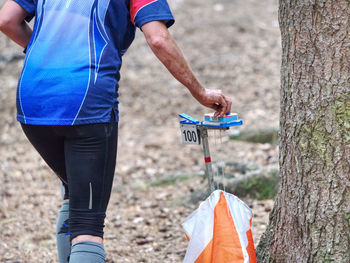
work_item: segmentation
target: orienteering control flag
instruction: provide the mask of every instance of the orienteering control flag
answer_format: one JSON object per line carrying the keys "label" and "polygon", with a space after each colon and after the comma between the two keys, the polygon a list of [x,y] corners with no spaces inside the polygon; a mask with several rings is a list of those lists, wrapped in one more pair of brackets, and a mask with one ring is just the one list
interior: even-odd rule
{"label": "orienteering control flag", "polygon": [[235,196],[220,190],[216,190],[187,218],[183,224],[184,229],[189,242],[186,254],[183,263],[257,263],[251,229],[251,225],[252,213],[249,207],[245,203]]}

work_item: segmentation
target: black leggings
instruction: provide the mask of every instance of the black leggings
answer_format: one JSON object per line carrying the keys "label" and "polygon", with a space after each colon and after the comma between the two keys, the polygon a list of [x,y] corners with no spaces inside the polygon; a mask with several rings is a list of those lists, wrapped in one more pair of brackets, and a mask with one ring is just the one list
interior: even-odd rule
{"label": "black leggings", "polygon": [[69,228],[71,239],[79,235],[93,235],[103,238],[103,231],[105,215],[111,192],[115,168],[116,160],[118,126],[113,117],[109,123],[102,123],[70,126],[64,125],[30,125],[22,124],[22,129],[31,143],[50,167],[62,181],[65,188],[65,199],[69,198]]}

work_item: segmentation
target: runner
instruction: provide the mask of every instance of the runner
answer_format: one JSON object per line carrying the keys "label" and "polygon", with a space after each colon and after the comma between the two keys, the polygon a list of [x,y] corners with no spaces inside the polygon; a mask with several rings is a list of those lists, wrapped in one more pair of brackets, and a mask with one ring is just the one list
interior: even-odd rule
{"label": "runner", "polygon": [[[222,116],[231,110],[231,101],[219,90],[211,90],[203,88],[194,75],[188,64],[167,29],[175,22],[166,0],[8,0],[0,11],[0,30],[10,38],[25,49],[26,54],[22,73],[19,80],[17,94],[17,117],[27,138],[62,182],[64,189],[63,205],[59,213],[56,232],[59,262],[105,262],[106,257],[103,245],[104,221],[111,191],[116,161],[118,126],[118,82],[120,78],[119,72],[122,62],[122,57],[134,39],[136,27],[140,28],[153,52],[175,78],[182,83],[201,104],[215,110],[217,115]],[[26,23],[35,17],[33,29]]]}

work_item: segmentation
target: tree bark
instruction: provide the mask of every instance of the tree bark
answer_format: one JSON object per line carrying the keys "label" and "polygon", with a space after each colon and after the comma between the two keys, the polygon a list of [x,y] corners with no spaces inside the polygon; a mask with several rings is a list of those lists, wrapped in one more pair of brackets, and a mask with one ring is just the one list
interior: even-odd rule
{"label": "tree bark", "polygon": [[314,262],[350,263],[350,116],[350,7],[349,0],[279,0],[279,19],[282,38],[281,93],[280,132],[280,166],[281,184],[270,219],[269,225],[257,248],[258,262],[288,262],[293,263]]}

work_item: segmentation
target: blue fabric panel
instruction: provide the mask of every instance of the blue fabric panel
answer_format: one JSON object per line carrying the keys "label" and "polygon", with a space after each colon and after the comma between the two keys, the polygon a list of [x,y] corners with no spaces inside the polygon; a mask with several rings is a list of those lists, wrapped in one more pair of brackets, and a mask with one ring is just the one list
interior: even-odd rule
{"label": "blue fabric panel", "polygon": [[166,0],[160,0],[153,2],[145,6],[139,10],[138,11],[134,20],[137,27],[141,28],[143,24],[153,21],[164,21],[164,22],[168,28],[169,27],[174,24],[175,21],[168,4]]}
{"label": "blue fabric panel", "polygon": [[36,1],[35,4],[33,0],[12,0],[18,3],[21,7],[27,11],[29,15],[28,16],[26,19],[28,22],[35,16],[36,6]]}

